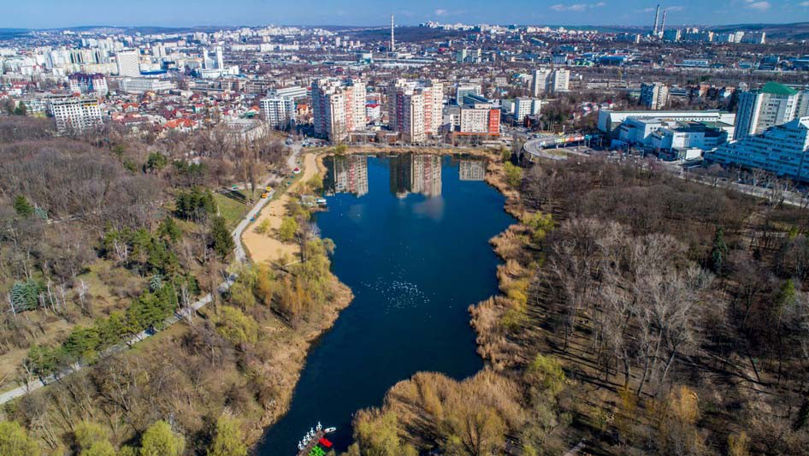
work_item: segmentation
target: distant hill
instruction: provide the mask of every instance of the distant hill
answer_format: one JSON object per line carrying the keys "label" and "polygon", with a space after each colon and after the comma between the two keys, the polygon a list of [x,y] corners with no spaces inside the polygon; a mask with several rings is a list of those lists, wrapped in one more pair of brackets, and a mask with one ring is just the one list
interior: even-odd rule
{"label": "distant hill", "polygon": [[[214,32],[220,30],[232,30],[240,27],[236,26],[207,25],[178,27],[160,26],[134,26],[89,25],[42,29],[0,28],[0,40],[16,38],[34,31],[46,31],[69,30],[81,32],[124,33],[134,33],[138,32],[143,34],[172,33]],[[764,31],[769,38],[798,40],[809,39],[809,21],[784,24],[766,24],[762,23],[744,24],[733,24],[717,26],[694,25],[703,28],[722,33],[740,31]],[[397,41],[415,41],[463,36],[465,32],[437,29],[415,26],[396,26]],[[301,26],[305,28],[319,27],[337,33],[346,33],[362,39],[383,39],[389,32],[387,25],[369,26],[353,26],[321,25],[319,26]],[[573,30],[594,30],[606,33],[617,33],[622,32],[643,33],[648,31],[650,27],[645,25],[582,25],[578,26],[562,25],[548,25],[552,28],[564,27]],[[688,25],[671,25],[667,28],[682,28]]]}
{"label": "distant hill", "polygon": [[[397,26],[395,29],[395,38],[397,42],[416,42],[426,40],[436,40],[452,38],[456,38],[464,35],[469,32],[414,26]],[[385,41],[389,39],[390,33],[389,27],[379,27],[353,31],[351,34],[358,39],[365,41]]]}
{"label": "distant hill", "polygon": [[746,31],[765,32],[769,38],[790,39],[809,39],[809,22],[797,22],[799,23],[779,24],[736,24],[710,27],[711,31],[723,33],[725,32]]}
{"label": "distant hill", "polygon": [[26,35],[30,31],[26,29],[8,28],[0,28],[0,40],[4,40],[11,39],[21,36]]}

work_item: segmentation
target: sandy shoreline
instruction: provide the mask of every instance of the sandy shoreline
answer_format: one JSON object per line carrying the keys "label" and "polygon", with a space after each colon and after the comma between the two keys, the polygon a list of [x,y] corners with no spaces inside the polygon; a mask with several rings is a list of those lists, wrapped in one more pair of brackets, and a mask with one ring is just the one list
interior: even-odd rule
{"label": "sandy shoreline", "polygon": [[[261,212],[258,218],[243,233],[242,240],[248,255],[252,261],[259,264],[269,262],[276,262],[285,257],[292,259],[296,257],[300,247],[294,242],[282,242],[277,236],[277,232],[286,213],[286,206],[292,197],[292,193],[296,191],[310,179],[320,171],[316,158],[316,153],[311,152],[304,155],[302,168],[302,176],[298,179],[276,199],[270,202]],[[269,231],[263,234],[256,232],[256,227],[265,221],[269,220]]]}

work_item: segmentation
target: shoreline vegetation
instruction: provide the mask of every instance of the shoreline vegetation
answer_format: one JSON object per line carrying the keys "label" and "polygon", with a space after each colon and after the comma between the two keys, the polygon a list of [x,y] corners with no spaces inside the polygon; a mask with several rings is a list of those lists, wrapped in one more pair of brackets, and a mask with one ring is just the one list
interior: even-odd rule
{"label": "shoreline vegetation", "polygon": [[[196,314],[125,351],[102,357],[94,354],[131,321],[144,326],[183,305],[191,296],[221,281],[233,244],[220,244],[220,239],[230,240],[223,219],[216,216],[218,204],[210,189],[233,180],[220,174],[233,169],[230,154],[238,158],[239,145],[197,143],[195,149],[216,151],[224,157],[207,155],[209,161],[189,166],[180,160],[170,161],[171,151],[146,155],[141,150],[165,145],[133,142],[127,147],[117,145],[113,137],[110,151],[95,151],[108,176],[149,180],[149,189],[166,192],[170,202],[147,200],[148,209],[170,211],[166,217],[144,224],[158,227],[155,233],[132,220],[139,230],[106,228],[98,261],[106,269],[91,267],[95,282],[108,283],[114,274],[145,276],[150,292],[135,301],[138,314],[128,311],[95,318],[90,326],[76,326],[65,342],[36,344],[23,362],[36,373],[56,369],[71,356],[93,365],[5,405],[0,424],[0,448],[10,456],[44,454],[93,456],[155,454],[178,456],[189,451],[224,456],[243,456],[262,436],[266,427],[285,413],[311,344],[329,328],[352,299],[352,293],[331,274],[329,256],[334,246],[328,239],[321,239],[309,222],[310,213],[286,193],[281,200],[286,218],[295,222],[284,241],[294,245],[279,266],[259,261],[239,267],[233,287]],[[267,151],[251,149],[253,160],[273,154],[271,162],[242,162],[245,168],[234,170],[237,177],[245,177],[252,189],[266,167],[281,169],[280,146],[272,143]],[[57,158],[67,162],[85,160],[88,138],[48,140],[67,151]],[[13,205],[17,215],[9,223],[38,223],[39,210],[21,196]],[[27,157],[29,145],[10,143],[11,150],[40,167],[38,160],[53,160],[51,151]],[[99,315],[92,302],[101,298],[95,288],[81,298],[88,301],[82,312]],[[193,291],[177,279],[195,276]],[[54,312],[63,313],[71,303],[60,301]],[[24,314],[10,323],[29,322],[30,314]],[[213,227],[210,235],[200,229],[210,222]],[[172,299],[150,299],[164,292]],[[166,144],[182,151],[184,145],[170,142]],[[127,209],[142,217],[138,205]],[[34,193],[34,201],[43,202],[44,196]],[[134,164],[146,160],[142,171]],[[168,180],[166,190],[156,184]],[[82,285],[89,279],[73,280]],[[285,235],[274,231],[268,236]]]}
{"label": "shoreline vegetation", "polygon": [[507,197],[504,209],[520,220],[490,241],[503,262],[497,270],[501,293],[470,307],[471,322],[485,367],[472,377],[458,382],[438,373],[420,373],[391,387],[382,406],[359,410],[354,421],[354,443],[344,456],[417,454],[434,451],[444,454],[558,455],[570,450],[605,455],[806,455],[809,450],[809,395],[805,381],[809,372],[809,298],[800,283],[807,278],[808,225],[801,210],[695,182],[679,180],[642,158],[619,163],[598,156],[565,163],[542,162],[524,169],[497,159],[485,179]]}
{"label": "shoreline vegetation", "polygon": [[[754,454],[806,456],[809,445],[809,395],[805,383],[809,369],[809,295],[801,284],[809,278],[809,226],[803,211],[677,178],[641,159],[618,163],[597,156],[564,163],[541,162],[526,169],[512,163],[507,150],[337,148],[335,154],[427,153],[477,156],[487,159],[486,181],[506,196],[504,209],[519,220],[489,242],[503,262],[496,270],[501,293],[468,308],[485,368],[461,382],[436,373],[419,373],[392,386],[380,407],[357,411],[354,422],[354,441],[346,455],[412,456],[431,451],[453,454],[557,455],[573,447],[605,455],[675,454],[744,456]],[[286,412],[312,342],[329,329],[352,299],[351,291],[330,271],[329,256],[335,244],[318,237],[307,212],[292,196],[284,202],[278,226],[270,226],[260,235],[281,237],[301,260],[242,267],[231,290],[184,324],[176,325],[129,351],[100,360],[92,367],[7,405],[0,426],[0,448],[10,438],[27,454],[136,456],[155,448],[170,456],[179,456],[186,450],[220,456],[246,456],[268,428]],[[177,240],[168,228],[160,244],[179,256],[138,257],[131,268],[174,270],[187,260],[177,246],[185,236],[206,239],[197,226],[207,198],[192,198],[188,220],[179,219]],[[321,189],[324,153],[309,153],[319,172],[292,185],[302,193]],[[195,270],[203,287],[217,281],[217,262]],[[197,182],[186,167],[177,166],[179,177]],[[34,214],[30,205],[15,202],[17,213]],[[137,160],[121,151],[119,164]],[[149,276],[141,271],[137,287]],[[260,217],[247,231],[261,227]],[[119,265],[113,255],[103,261]]]}

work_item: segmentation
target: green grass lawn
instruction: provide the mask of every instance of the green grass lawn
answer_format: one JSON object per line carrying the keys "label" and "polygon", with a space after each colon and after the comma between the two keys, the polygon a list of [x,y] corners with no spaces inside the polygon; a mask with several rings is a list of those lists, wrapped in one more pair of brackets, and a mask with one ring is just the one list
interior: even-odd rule
{"label": "green grass lawn", "polygon": [[214,198],[218,206],[220,213],[225,219],[228,228],[231,229],[235,228],[235,227],[248,211],[248,207],[246,205],[218,193],[214,193]]}

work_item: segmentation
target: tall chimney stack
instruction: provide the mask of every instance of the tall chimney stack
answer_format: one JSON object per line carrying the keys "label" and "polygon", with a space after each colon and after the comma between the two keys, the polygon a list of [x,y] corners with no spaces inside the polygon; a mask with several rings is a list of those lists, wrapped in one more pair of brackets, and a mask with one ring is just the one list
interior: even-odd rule
{"label": "tall chimney stack", "polygon": [[658,23],[660,16],[660,4],[657,4],[654,20],[653,33],[651,33],[655,36],[659,35],[658,34]]}
{"label": "tall chimney stack", "polygon": [[394,28],[394,15],[391,15],[390,30],[390,52],[394,52],[395,47]]}

